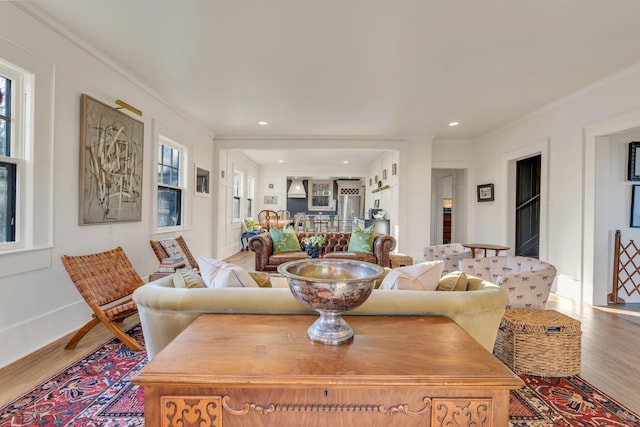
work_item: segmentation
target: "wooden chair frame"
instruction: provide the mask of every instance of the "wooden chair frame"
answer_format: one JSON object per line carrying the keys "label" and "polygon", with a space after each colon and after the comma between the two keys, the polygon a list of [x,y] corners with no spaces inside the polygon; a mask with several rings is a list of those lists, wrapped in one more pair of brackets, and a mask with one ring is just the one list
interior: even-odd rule
{"label": "wooden chair frame", "polygon": [[94,254],[79,256],[70,256],[64,255],[60,258],[71,279],[85,301],[93,311],[93,318],[77,331],[65,347],[66,350],[74,349],[80,340],[95,326],[102,323],[124,344],[133,351],[144,351],[144,346],[121,330],[115,323],[121,322],[126,318],[137,313],[137,307],[131,296],[132,292],[145,283],[135,270],[121,247],[112,250]]}

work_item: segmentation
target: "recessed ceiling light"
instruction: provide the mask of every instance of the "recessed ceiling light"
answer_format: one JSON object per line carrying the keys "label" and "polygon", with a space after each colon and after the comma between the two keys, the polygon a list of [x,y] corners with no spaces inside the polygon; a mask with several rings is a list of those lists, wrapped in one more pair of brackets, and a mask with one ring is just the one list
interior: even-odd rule
{"label": "recessed ceiling light", "polygon": [[268,125],[268,122],[266,121],[259,121],[258,124],[264,126]]}
{"label": "recessed ceiling light", "polygon": [[459,122],[455,121],[453,121],[449,123],[450,128],[451,127],[458,126],[459,124]]}
{"label": "recessed ceiling light", "polygon": [[279,160],[279,163],[284,163],[284,160],[280,159],[282,160]]}
{"label": "recessed ceiling light", "polygon": [[343,163],[343,164],[347,164],[350,162],[348,160],[344,160]]}

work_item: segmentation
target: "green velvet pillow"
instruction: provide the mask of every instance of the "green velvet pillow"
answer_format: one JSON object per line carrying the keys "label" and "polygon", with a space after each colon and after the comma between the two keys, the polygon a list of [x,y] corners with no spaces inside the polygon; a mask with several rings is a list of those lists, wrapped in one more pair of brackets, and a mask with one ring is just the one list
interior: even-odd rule
{"label": "green velvet pillow", "polygon": [[436,290],[439,291],[466,291],[467,287],[467,277],[465,273],[460,271],[453,271],[441,277],[438,283]]}
{"label": "green velvet pillow", "polygon": [[373,225],[365,229],[359,228],[361,227],[356,227],[351,234],[351,235],[348,247],[348,252],[357,252],[364,253],[373,254],[374,227]]}
{"label": "green velvet pillow", "polygon": [[204,282],[201,276],[196,272],[192,270],[188,269],[177,269],[174,274],[173,278],[174,288],[204,288],[205,286]]}
{"label": "green velvet pillow", "polygon": [[270,232],[273,244],[273,250],[274,254],[285,252],[297,252],[301,251],[300,245],[296,233],[292,227],[288,227],[281,230],[274,227],[270,227]]}

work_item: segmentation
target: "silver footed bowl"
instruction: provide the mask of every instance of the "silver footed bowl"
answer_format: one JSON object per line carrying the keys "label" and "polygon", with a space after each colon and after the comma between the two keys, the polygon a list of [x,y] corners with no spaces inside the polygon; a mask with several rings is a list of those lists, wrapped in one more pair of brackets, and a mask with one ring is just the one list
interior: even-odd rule
{"label": "silver footed bowl", "polygon": [[337,259],[304,259],[284,263],[278,266],[278,272],[287,277],[289,288],[298,302],[306,307],[319,312],[320,316],[308,329],[308,335],[311,340],[325,344],[336,345],[349,341],[353,337],[354,331],[342,317],[343,312],[356,308],[365,302],[373,290],[375,281],[384,274],[384,268],[375,264],[361,261]]}

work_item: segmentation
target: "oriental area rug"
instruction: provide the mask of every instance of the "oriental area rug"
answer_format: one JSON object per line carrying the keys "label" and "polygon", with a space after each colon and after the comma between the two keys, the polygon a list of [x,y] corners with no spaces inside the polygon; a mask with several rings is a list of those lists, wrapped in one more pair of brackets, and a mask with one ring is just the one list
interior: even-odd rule
{"label": "oriental area rug", "polygon": [[[131,427],[144,425],[144,398],[143,389],[130,383],[147,362],[145,352],[132,352],[117,339],[113,338],[87,356],[57,373],[49,379],[0,409],[0,427],[41,427],[45,426],[68,427]],[[563,378],[548,378],[520,375],[526,386],[510,393],[510,427],[559,427],[620,426],[640,427],[640,417],[578,376]],[[137,325],[127,332],[136,339],[142,341],[141,327]]]}

